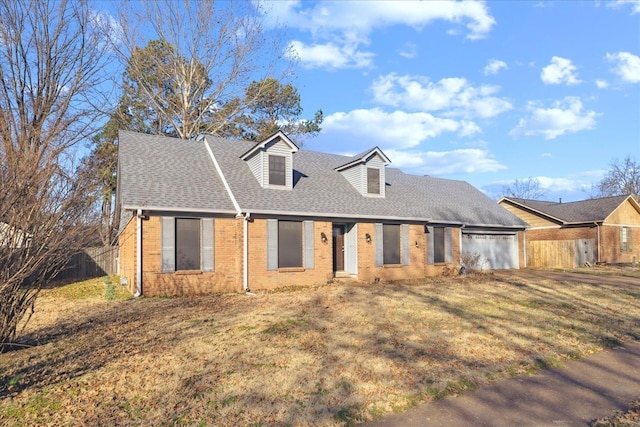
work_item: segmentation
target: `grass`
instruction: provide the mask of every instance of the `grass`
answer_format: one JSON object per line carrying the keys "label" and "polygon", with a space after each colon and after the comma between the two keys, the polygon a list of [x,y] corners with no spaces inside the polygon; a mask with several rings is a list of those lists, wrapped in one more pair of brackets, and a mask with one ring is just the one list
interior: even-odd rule
{"label": "grass", "polygon": [[119,285],[119,276],[110,277],[106,276],[102,278],[96,278],[74,283],[70,283],[43,290],[41,295],[52,299],[56,299],[64,301],[71,301],[99,299],[111,300],[122,299],[126,299],[132,297],[129,293]]}
{"label": "grass", "polygon": [[250,296],[231,294],[192,298],[124,298],[116,279],[101,279],[44,290],[37,302],[36,312],[20,341],[28,347],[0,355],[0,425],[58,424],[69,425],[354,425],[446,396],[463,393],[510,376],[530,374],[640,337],[640,286],[572,281],[535,280],[514,274],[461,276],[360,286],[336,285],[289,289]]}

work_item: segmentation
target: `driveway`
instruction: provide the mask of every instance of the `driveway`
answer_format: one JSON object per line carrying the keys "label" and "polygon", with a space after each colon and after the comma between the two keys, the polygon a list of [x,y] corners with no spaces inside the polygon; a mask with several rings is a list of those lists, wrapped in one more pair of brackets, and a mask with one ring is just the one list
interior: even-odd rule
{"label": "driveway", "polygon": [[518,278],[529,279],[547,279],[559,281],[577,281],[589,284],[596,285],[604,283],[625,286],[640,286],[640,278],[599,274],[575,273],[570,272],[552,271],[533,269],[520,269],[518,270],[503,270],[495,271],[494,274],[499,277],[506,280],[513,280]]}

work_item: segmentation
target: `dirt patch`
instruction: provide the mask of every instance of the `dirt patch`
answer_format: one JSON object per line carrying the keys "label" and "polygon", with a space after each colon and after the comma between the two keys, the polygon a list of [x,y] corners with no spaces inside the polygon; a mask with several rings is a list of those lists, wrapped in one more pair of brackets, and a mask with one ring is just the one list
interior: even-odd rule
{"label": "dirt patch", "polygon": [[631,339],[640,339],[640,287],[633,284],[586,283],[578,279],[560,281],[504,274],[487,274],[360,286],[334,285],[249,296],[232,294],[193,298],[108,300],[98,296],[66,300],[58,291],[45,291],[37,304],[35,315],[21,339],[26,348],[0,355],[0,422],[9,424],[170,425],[178,424],[249,425],[346,425],[368,420],[446,395],[460,393],[507,376],[524,374],[590,354]]}

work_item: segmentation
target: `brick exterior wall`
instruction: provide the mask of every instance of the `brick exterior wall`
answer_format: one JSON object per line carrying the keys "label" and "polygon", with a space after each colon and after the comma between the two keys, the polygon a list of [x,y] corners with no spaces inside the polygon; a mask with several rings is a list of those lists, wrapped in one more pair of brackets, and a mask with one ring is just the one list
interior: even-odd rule
{"label": "brick exterior wall", "polygon": [[621,226],[609,226],[605,225],[600,228],[601,241],[603,242],[600,256],[602,262],[613,263],[629,263],[633,262],[635,257],[636,262],[640,260],[640,227],[629,227],[627,232],[633,234],[627,238],[631,243],[631,247],[626,251],[621,251],[620,232]]}
{"label": "brick exterior wall", "polygon": [[143,228],[142,251],[142,272],[143,294],[149,296],[167,296],[198,295],[225,292],[240,292],[243,288],[243,219],[215,218],[214,223],[214,272],[182,271],[161,273],[161,217],[152,216],[147,220],[142,221]]}
{"label": "brick exterior wall", "polygon": [[534,229],[526,231],[526,236],[527,240],[564,240],[587,239],[597,239],[597,231],[596,227],[578,227],[576,228],[556,228]]}
{"label": "brick exterior wall", "polygon": [[127,285],[127,290],[132,294],[136,292],[136,252],[137,248],[136,235],[136,219],[134,216],[125,227],[119,238],[119,274],[122,280],[126,277]]}
{"label": "brick exterior wall", "polygon": [[[317,284],[325,284],[333,278],[333,273],[332,222],[314,221],[314,268],[310,269],[298,268],[271,270],[267,270],[267,219],[256,219],[248,225],[249,242],[248,255],[249,275],[248,282],[250,290],[270,289],[287,286],[301,286]],[[329,240],[323,243],[320,237],[323,231]]]}
{"label": "brick exterior wall", "polygon": [[[223,292],[243,292],[243,235],[244,219],[216,218],[214,222],[214,272],[161,272],[162,255],[161,250],[161,216],[152,216],[142,222],[142,272],[143,294],[149,296],[167,296],[196,295]],[[326,283],[334,278],[333,265],[332,221],[314,220],[314,267],[267,270],[267,220],[257,218],[248,223],[248,285],[250,290],[265,290],[288,286],[306,286]],[[444,269],[458,266],[460,257],[460,228],[452,228],[452,263],[427,265],[427,235],[422,224],[409,224],[409,265],[375,266],[375,223],[357,223],[357,247],[358,279],[362,281],[415,279],[442,274]],[[127,225],[120,237],[120,274],[128,278],[128,289],[133,294],[136,290],[135,276],[136,240],[136,218]],[[329,238],[322,243],[322,232]],[[367,243],[367,233],[373,238]]]}

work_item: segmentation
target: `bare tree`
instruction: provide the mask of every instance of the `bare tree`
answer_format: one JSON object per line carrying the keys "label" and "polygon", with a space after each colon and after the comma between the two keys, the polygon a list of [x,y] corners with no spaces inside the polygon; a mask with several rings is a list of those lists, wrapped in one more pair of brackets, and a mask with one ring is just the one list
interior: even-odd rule
{"label": "bare tree", "polygon": [[630,156],[626,156],[621,162],[617,159],[610,163],[610,168],[600,182],[594,185],[593,189],[595,193],[594,197],[602,197],[622,195],[640,195],[640,162]]}
{"label": "bare tree", "polygon": [[20,323],[28,321],[36,298],[42,286],[54,277],[64,263],[91,233],[87,232],[93,200],[87,196],[86,182],[75,175],[76,147],[92,133],[100,113],[95,101],[102,99],[96,90],[101,83],[99,74],[106,56],[105,44],[96,30],[97,25],[87,3],[83,1],[47,0],[0,0],[0,197],[0,352],[15,338]]}
{"label": "bare tree", "polygon": [[516,179],[511,186],[505,187],[503,189],[503,194],[507,197],[511,197],[535,200],[540,199],[546,195],[546,190],[542,188],[540,182],[537,178],[530,177],[525,179]]}
{"label": "bare tree", "polygon": [[[153,127],[164,133],[188,140],[204,133],[216,134],[223,128],[227,120],[239,115],[245,106],[232,100],[243,99],[244,92],[251,82],[274,74],[279,66],[284,74],[288,69],[286,56],[278,37],[269,38],[263,28],[261,15],[255,3],[240,0],[221,2],[210,0],[176,1],[171,0],[152,0],[138,3],[123,2],[120,17],[122,28],[121,36],[113,42],[126,69],[125,76],[133,83],[124,89],[141,100],[154,118]],[[149,37],[157,40],[147,44]]]}

